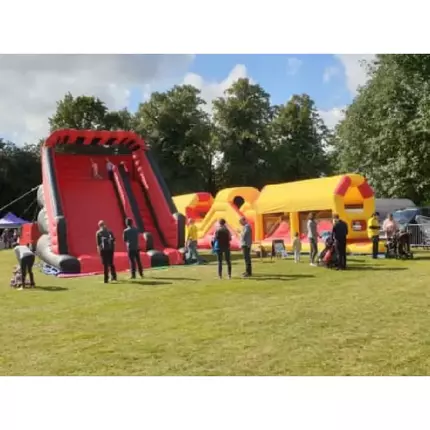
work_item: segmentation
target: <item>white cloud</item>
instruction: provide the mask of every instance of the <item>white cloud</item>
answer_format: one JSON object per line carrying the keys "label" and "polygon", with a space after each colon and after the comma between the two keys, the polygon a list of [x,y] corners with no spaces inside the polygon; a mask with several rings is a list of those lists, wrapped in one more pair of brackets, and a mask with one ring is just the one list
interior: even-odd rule
{"label": "white cloud", "polygon": [[337,76],[341,73],[340,72],[339,68],[334,66],[329,66],[331,67],[327,67],[324,71],[323,78],[323,82],[326,83],[330,82],[332,78]]}
{"label": "white cloud", "polygon": [[349,90],[352,96],[355,96],[359,87],[365,84],[368,78],[366,72],[366,68],[361,65],[361,60],[369,61],[373,60],[376,56],[373,54],[344,54],[342,55],[335,55],[339,60],[343,66],[348,90]]}
{"label": "white cloud", "polygon": [[287,60],[287,73],[290,75],[296,75],[299,71],[303,63],[302,60],[299,59],[294,57],[289,57]]}
{"label": "white cloud", "polygon": [[140,91],[143,98],[149,94],[151,88],[161,86],[171,82],[177,83],[182,79],[193,59],[192,55],[0,55],[0,137],[6,137],[19,144],[26,142],[31,143],[44,136],[49,132],[48,118],[55,110],[56,102],[69,91],[76,96],[84,94],[100,97],[110,109],[118,109],[128,106],[131,88]]}
{"label": "white cloud", "polygon": [[344,109],[346,109],[346,105],[342,107],[336,107],[326,111],[320,110],[319,113],[320,115],[327,127],[333,129],[344,117]]}
{"label": "white cloud", "polygon": [[[187,73],[183,80],[183,84],[189,85],[193,85],[201,91],[201,96],[206,102],[205,110],[210,113],[212,110],[212,101],[217,98],[223,96],[226,89],[227,89],[240,78],[245,78],[249,77],[248,75],[246,66],[242,64],[238,64],[233,67],[228,76],[223,81],[219,82],[214,81],[212,82],[205,81],[203,77],[194,73]],[[254,82],[250,77],[250,82],[254,84]]]}

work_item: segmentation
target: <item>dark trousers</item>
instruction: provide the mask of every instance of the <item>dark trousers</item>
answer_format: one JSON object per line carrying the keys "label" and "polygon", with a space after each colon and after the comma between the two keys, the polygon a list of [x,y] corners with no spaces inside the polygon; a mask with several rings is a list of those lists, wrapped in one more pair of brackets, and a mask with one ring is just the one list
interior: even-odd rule
{"label": "dark trousers", "polygon": [[342,241],[335,240],[335,248],[337,255],[338,259],[338,263],[339,269],[346,269],[346,240]]}
{"label": "dark trousers", "polygon": [[244,260],[245,262],[245,274],[249,276],[253,275],[252,274],[252,269],[251,252],[251,248],[247,246],[243,246],[242,248]]}
{"label": "dark trousers", "polygon": [[225,249],[227,250],[218,250],[216,251],[218,264],[218,274],[220,277],[222,276],[223,256],[227,265],[228,276],[231,276],[231,258],[230,249]]}
{"label": "dark trousers", "polygon": [[317,240],[318,239],[312,238],[309,239],[310,247],[310,260],[313,264],[318,253]]}
{"label": "dark trousers", "polygon": [[117,277],[115,266],[114,263],[114,251],[102,250],[100,256],[101,254],[101,258],[104,270],[104,281],[106,284],[109,280],[109,272],[110,270],[111,279],[116,281]]}
{"label": "dark trousers", "polygon": [[33,272],[32,270],[35,260],[35,256],[33,255],[27,255],[22,258],[20,262],[20,266],[22,277],[22,285],[24,288],[27,273],[28,273],[30,280],[31,287],[35,285]]}
{"label": "dark trousers", "polygon": [[375,260],[378,256],[379,250],[379,236],[376,236],[372,237],[372,255]]}
{"label": "dark trousers", "polygon": [[130,267],[131,275],[132,279],[136,277],[136,265],[140,276],[143,276],[143,269],[140,256],[140,251],[138,250],[128,250],[128,255]]}

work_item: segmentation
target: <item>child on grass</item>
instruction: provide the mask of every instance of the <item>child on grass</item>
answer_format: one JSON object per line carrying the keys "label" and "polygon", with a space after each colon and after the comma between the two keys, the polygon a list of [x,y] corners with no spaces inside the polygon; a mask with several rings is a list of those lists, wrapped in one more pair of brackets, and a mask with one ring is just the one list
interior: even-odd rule
{"label": "child on grass", "polygon": [[300,261],[300,255],[302,246],[298,232],[296,232],[295,235],[295,237],[293,241],[293,247],[294,259],[295,263],[301,262]]}

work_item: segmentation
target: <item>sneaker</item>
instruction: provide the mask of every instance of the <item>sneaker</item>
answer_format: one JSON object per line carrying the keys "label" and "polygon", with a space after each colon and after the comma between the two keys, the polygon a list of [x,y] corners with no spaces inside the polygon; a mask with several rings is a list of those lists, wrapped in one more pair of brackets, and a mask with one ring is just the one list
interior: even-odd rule
{"label": "sneaker", "polygon": [[232,278],[232,276],[230,275],[228,275],[228,279],[231,280]]}
{"label": "sneaker", "polygon": [[19,290],[20,290],[20,291],[24,289],[22,286],[16,289]]}
{"label": "sneaker", "polygon": [[310,266],[314,267],[318,266],[314,263],[310,263]]}

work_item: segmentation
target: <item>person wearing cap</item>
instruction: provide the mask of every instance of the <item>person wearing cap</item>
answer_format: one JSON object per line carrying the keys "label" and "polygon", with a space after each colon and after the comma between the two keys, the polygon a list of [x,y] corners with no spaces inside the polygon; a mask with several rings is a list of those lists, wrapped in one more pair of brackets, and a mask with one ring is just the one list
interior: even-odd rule
{"label": "person wearing cap", "polygon": [[372,241],[372,258],[374,259],[378,259],[379,245],[380,223],[379,222],[379,213],[375,211],[369,219],[367,225],[367,231],[369,239]]}
{"label": "person wearing cap", "polygon": [[103,266],[104,272],[104,283],[109,283],[109,271],[110,273],[112,282],[117,280],[116,269],[114,263],[115,239],[114,235],[107,227],[107,226],[103,220],[98,222],[99,229],[96,234],[96,239],[97,249],[100,255]]}
{"label": "person wearing cap", "polygon": [[250,225],[245,217],[241,217],[240,223],[243,227],[241,234],[240,241],[245,263],[245,272],[243,273],[243,277],[248,277],[252,276],[252,263],[251,258],[252,236],[252,229]]}

